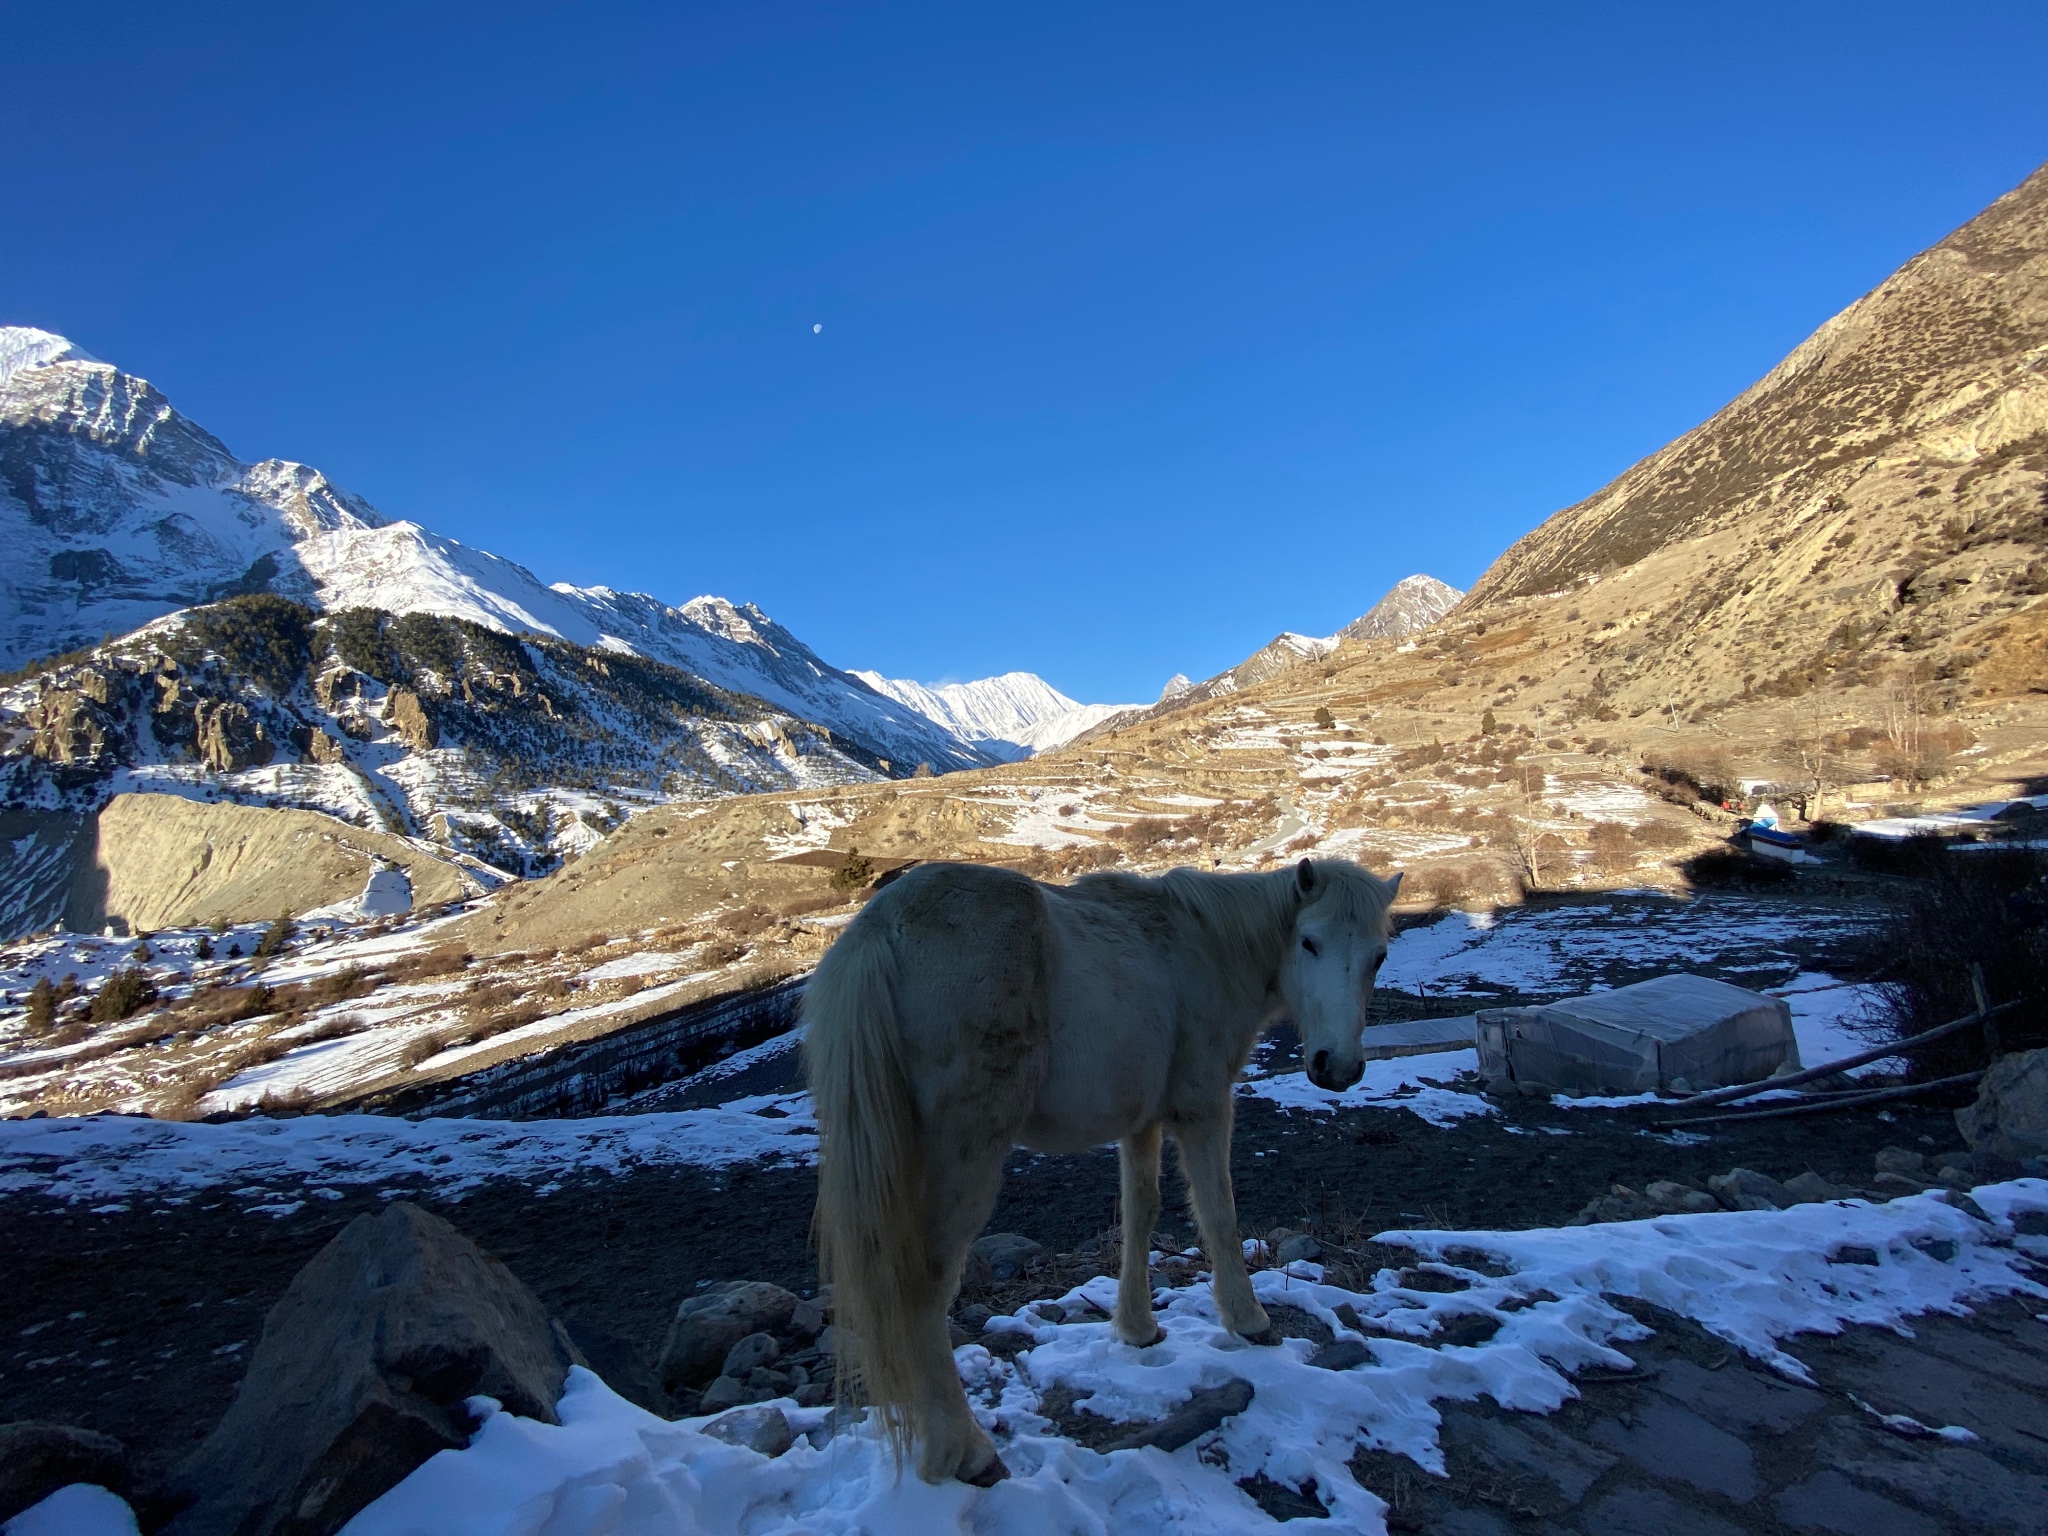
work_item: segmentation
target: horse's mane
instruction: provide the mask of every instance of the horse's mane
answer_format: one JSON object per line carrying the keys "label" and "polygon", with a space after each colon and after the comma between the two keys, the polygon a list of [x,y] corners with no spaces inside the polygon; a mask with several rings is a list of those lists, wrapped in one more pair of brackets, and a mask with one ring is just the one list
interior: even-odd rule
{"label": "horse's mane", "polygon": [[1074,887],[1090,894],[1156,899],[1161,895],[1193,916],[1225,953],[1248,962],[1267,958],[1306,902],[1339,902],[1343,919],[1376,925],[1383,923],[1391,898],[1384,882],[1352,862],[1333,859],[1314,861],[1315,889],[1304,896],[1295,865],[1264,873],[1216,873],[1180,867],[1152,877],[1121,871],[1096,871],[1078,878]]}

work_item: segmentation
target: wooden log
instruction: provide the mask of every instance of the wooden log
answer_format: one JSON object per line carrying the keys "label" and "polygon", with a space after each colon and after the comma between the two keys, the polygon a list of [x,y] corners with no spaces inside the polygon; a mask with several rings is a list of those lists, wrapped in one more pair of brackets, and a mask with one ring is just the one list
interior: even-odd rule
{"label": "wooden log", "polygon": [[1702,1092],[1685,1100],[1686,1108],[1697,1108],[1734,1101],[1767,1091],[1792,1087],[1910,1050],[1970,1027],[1983,1024],[2020,1006],[2017,999],[1979,1013],[1974,1013],[1897,1042],[1791,1074]]}
{"label": "wooden log", "polygon": [[1939,1079],[1855,1093],[1843,1093],[1805,1098],[1793,1103],[1759,1110],[1739,1111],[1721,1115],[1695,1117],[1659,1122],[1658,1129],[1711,1124],[1723,1124],[1772,1119],[1853,1107],[1909,1097],[1946,1087],[1976,1082],[1985,1075],[1980,1069]]}

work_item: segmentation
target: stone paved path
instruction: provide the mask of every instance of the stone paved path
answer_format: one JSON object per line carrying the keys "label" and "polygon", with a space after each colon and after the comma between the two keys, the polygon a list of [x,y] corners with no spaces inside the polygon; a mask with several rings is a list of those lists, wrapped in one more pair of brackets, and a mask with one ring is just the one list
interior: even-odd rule
{"label": "stone paved path", "polygon": [[[1581,1397],[1550,1417],[1501,1412],[1490,1404],[1441,1404],[1448,1478],[1434,1479],[1400,1456],[1361,1451],[1353,1471],[1391,1505],[1389,1530],[1447,1536],[1735,1536],[1739,1533],[1821,1532],[1857,1536],[2036,1536],[2048,1531],[2048,1327],[2023,1300],[1985,1301],[1971,1318],[1916,1318],[1912,1338],[1860,1327],[1836,1337],[1800,1335],[1782,1346],[1809,1366],[1815,1385],[1796,1385],[1777,1376],[1687,1320],[1637,1302],[1616,1301],[1656,1331],[1650,1339],[1616,1345],[1639,1363],[1633,1376],[1580,1380]],[[1933,1434],[1943,1428],[1969,1431],[1974,1438]]]}

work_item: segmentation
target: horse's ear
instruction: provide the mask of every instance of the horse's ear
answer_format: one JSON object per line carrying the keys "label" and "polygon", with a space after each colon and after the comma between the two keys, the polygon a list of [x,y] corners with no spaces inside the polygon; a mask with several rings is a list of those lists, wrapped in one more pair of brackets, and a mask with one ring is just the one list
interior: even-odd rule
{"label": "horse's ear", "polygon": [[1301,892],[1308,893],[1313,889],[1316,876],[1315,868],[1312,859],[1304,858],[1299,861],[1296,870],[1298,887]]}
{"label": "horse's ear", "polygon": [[1397,896],[1403,877],[1404,871],[1395,871],[1386,882],[1387,895],[1390,902]]}

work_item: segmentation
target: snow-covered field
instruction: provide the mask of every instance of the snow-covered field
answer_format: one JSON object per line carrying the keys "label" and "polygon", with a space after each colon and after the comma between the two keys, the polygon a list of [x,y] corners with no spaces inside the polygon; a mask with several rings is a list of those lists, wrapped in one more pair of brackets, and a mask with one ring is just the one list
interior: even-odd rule
{"label": "snow-covered field", "polygon": [[[1876,1205],[1858,1201],[1525,1232],[1391,1231],[1378,1240],[1413,1251],[1420,1267],[1465,1283],[1454,1293],[1410,1288],[1389,1268],[1359,1292],[1324,1283],[1320,1267],[1304,1262],[1254,1276],[1265,1305],[1300,1308],[1367,1351],[1347,1370],[1312,1367],[1307,1340],[1252,1347],[1222,1329],[1204,1278],[1155,1293],[1165,1340],[1143,1351],[1119,1343],[1097,1312],[1114,1301],[1114,1280],[1100,1276],[1058,1298],[1060,1314],[1033,1303],[988,1325],[1032,1341],[1009,1361],[972,1342],[954,1352],[961,1377],[1013,1475],[991,1489],[925,1484],[896,1468],[875,1426],[863,1419],[834,1425],[831,1410],[777,1404],[799,1438],[776,1458],[704,1434],[705,1418],[668,1422],[625,1401],[588,1370],[573,1369],[553,1426],[475,1402],[482,1421],[467,1448],[438,1453],[344,1527],[349,1536],[599,1536],[706,1531],[795,1536],[1158,1532],[1205,1536],[1271,1530],[1272,1521],[1237,1484],[1256,1476],[1315,1492],[1330,1512],[1296,1530],[1383,1533],[1387,1505],[1353,1478],[1348,1462],[1357,1445],[1405,1455],[1427,1472],[1444,1472],[1437,1402],[1490,1399],[1506,1410],[1547,1415],[1577,1394],[1571,1376],[1586,1369],[1632,1369],[1616,1345],[1649,1332],[1607,1298],[1635,1297],[1683,1315],[1793,1380],[1812,1379],[1783,1339],[1863,1323],[1909,1332],[1916,1315],[1966,1312],[1973,1297],[2048,1294],[2025,1270],[2027,1251],[2048,1251],[2048,1240],[2010,1236],[2014,1212],[2048,1210],[2048,1180],[2019,1180],[1974,1191],[1990,1227],[1930,1193]],[[1157,1420],[1199,1390],[1237,1379],[1253,1386],[1250,1407],[1180,1450],[1093,1451],[1063,1437],[1042,1410],[1055,1387],[1074,1392],[1078,1410],[1129,1423]],[[9,1528],[97,1535],[133,1531],[124,1506],[71,1492],[64,1500],[68,1523]],[[1475,1313],[1500,1325],[1486,1343],[1431,1347],[1445,1322]],[[1877,1263],[1831,1261],[1850,1247],[1875,1252]],[[1970,1431],[1933,1423],[1915,1428],[1954,1441]],[[1465,1267],[1476,1249],[1502,1274]],[[1337,1307],[1354,1309],[1368,1331],[1348,1328]]]}
{"label": "snow-covered field", "polygon": [[744,1097],[720,1106],[669,1113],[520,1122],[351,1115],[252,1119],[215,1125],[119,1116],[0,1121],[0,1195],[30,1192],[74,1202],[115,1202],[141,1192],[177,1201],[219,1191],[256,1202],[249,1209],[277,1215],[280,1193],[369,1185],[393,1197],[427,1187],[452,1200],[490,1179],[511,1177],[547,1193],[565,1176],[681,1164],[714,1167],[777,1157],[808,1159],[816,1154],[816,1130],[804,1095]]}

